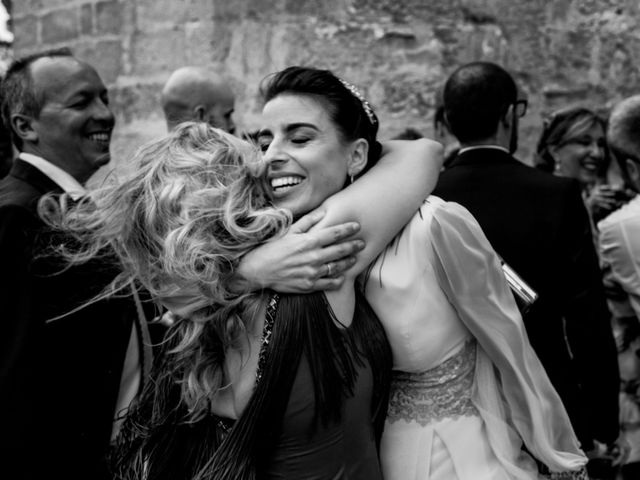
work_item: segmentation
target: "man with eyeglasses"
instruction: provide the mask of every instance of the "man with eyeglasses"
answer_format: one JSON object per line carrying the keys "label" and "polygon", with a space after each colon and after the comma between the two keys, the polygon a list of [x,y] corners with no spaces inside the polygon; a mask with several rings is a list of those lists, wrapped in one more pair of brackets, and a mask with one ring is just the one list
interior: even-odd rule
{"label": "man with eyeglasses", "polygon": [[540,296],[522,317],[532,345],[564,403],[584,452],[594,451],[594,440],[610,446],[618,438],[618,372],[616,351],[589,222],[578,184],[573,180],[555,177],[525,165],[513,157],[517,148],[519,118],[526,113],[527,101],[521,98],[514,79],[500,66],[486,62],[475,62],[460,67],[447,80],[444,90],[444,106],[447,123],[461,145],[458,155],[441,175],[434,195],[462,204],[475,216],[495,250]]}

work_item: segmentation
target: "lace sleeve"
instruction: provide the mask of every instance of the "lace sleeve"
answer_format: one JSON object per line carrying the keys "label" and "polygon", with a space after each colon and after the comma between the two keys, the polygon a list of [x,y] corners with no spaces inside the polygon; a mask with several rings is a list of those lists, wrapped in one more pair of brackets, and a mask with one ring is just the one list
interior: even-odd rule
{"label": "lace sleeve", "polygon": [[[530,452],[553,471],[579,470],[586,462],[563,405],[529,342],[521,317],[500,266],[499,260],[478,224],[468,211],[455,203],[444,203],[435,210],[431,230],[435,269],[441,286],[463,322],[477,340],[480,350],[487,359],[488,370],[495,377],[493,365],[499,372],[495,390],[502,394],[495,397],[497,403],[503,403],[504,413],[488,405],[503,422],[507,418]],[[483,388],[482,382],[478,380],[479,390]]]}

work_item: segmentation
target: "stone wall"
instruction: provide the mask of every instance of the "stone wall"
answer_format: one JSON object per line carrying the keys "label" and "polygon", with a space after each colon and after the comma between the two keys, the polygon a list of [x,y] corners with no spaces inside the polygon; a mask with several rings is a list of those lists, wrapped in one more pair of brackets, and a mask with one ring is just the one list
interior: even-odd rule
{"label": "stone wall", "polygon": [[605,111],[617,99],[640,90],[640,5],[636,0],[96,0],[21,0],[12,2],[16,54],[28,53],[42,48],[67,45],[96,66],[110,88],[118,125],[114,139],[114,156],[119,166],[136,144],[165,131],[158,103],[159,91],[172,69],[189,64],[205,65],[225,71],[233,81],[233,87],[238,96],[235,119],[241,129],[255,126],[259,104],[256,97],[258,83],[265,75],[291,64],[306,64],[330,68],[364,89],[382,120],[381,138],[386,138],[411,125],[430,135],[436,92],[453,68],[468,61],[483,59],[499,62],[511,70],[529,96],[530,109],[523,126],[520,157],[528,162],[544,113],[576,101]]}

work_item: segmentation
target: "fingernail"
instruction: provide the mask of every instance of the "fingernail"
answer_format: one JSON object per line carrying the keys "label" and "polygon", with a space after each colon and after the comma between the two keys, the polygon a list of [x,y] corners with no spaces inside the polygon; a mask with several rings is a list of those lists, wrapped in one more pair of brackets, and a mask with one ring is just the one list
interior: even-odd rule
{"label": "fingernail", "polygon": [[359,250],[363,249],[365,246],[365,242],[361,240],[356,240],[354,243],[356,248]]}
{"label": "fingernail", "polygon": [[356,258],[354,257],[349,257],[348,262],[349,265],[352,265],[356,263]]}
{"label": "fingernail", "polygon": [[360,224],[356,222],[351,222],[349,225],[350,229],[355,232],[360,230]]}

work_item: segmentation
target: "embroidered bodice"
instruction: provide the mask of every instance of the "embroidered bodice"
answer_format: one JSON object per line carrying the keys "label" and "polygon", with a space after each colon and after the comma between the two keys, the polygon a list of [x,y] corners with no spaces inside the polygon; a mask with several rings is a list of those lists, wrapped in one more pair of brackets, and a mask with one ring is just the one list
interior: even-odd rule
{"label": "embroidered bodice", "polygon": [[468,341],[460,351],[439,365],[427,371],[413,373],[398,371],[394,372],[391,388],[387,421],[392,423],[399,420],[414,421],[424,426],[430,423],[445,419],[468,415],[477,415],[478,413],[472,402],[472,389],[474,380],[476,348],[475,341]]}

